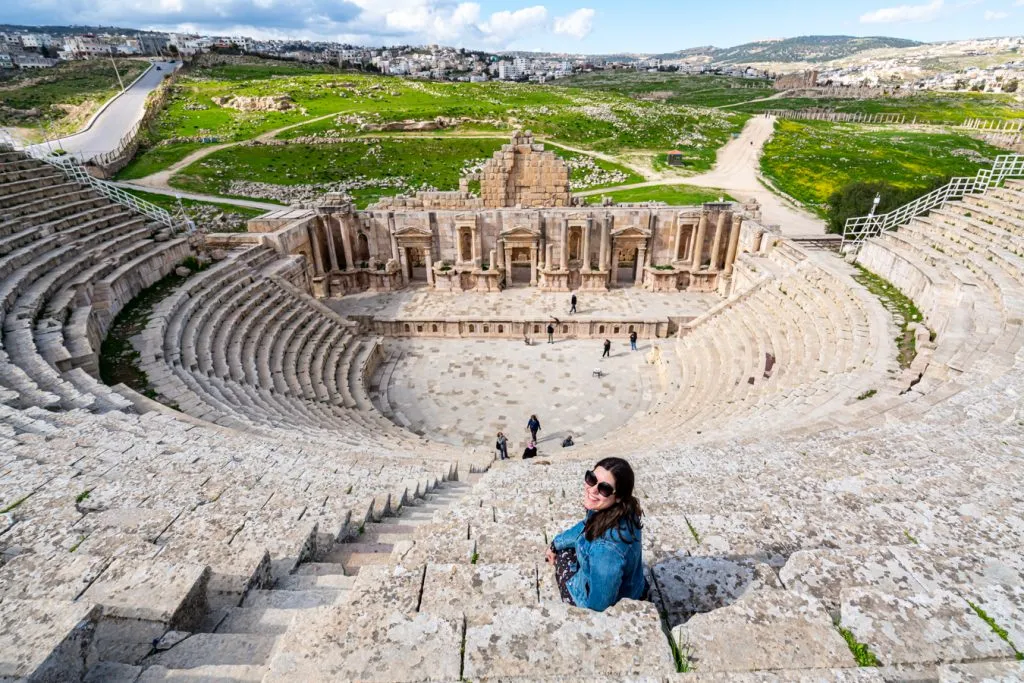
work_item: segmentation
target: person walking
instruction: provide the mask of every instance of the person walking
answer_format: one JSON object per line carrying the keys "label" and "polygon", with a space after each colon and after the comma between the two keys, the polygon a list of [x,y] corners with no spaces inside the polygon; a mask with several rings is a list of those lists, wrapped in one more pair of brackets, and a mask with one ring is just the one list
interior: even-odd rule
{"label": "person walking", "polygon": [[577,296],[574,294],[572,294],[571,299],[571,305],[570,314],[574,314],[577,313]]}
{"label": "person walking", "polygon": [[527,427],[531,434],[533,442],[537,440],[537,434],[540,429],[541,431],[541,425],[536,415],[534,414],[528,419]]}
{"label": "person walking", "polygon": [[632,352],[637,350],[636,344],[638,336],[636,331],[632,330],[629,335],[630,344]]}
{"label": "person walking", "polygon": [[603,345],[603,351],[602,358],[606,357],[610,357],[611,341],[605,338]]}
{"label": "person walking", "polygon": [[546,330],[548,335],[549,344],[553,344],[553,337],[555,329],[552,323],[549,323]]}
{"label": "person walking", "polygon": [[601,460],[584,475],[582,502],[586,512],[585,519],[555,537],[546,552],[545,561],[554,567],[556,581],[563,602],[583,608],[602,612],[622,599],[644,600],[648,594],[648,586],[643,571],[641,506],[633,494],[635,478],[630,464],[621,458],[609,457]]}
{"label": "person walking", "polygon": [[500,459],[503,460],[509,459],[508,453],[507,438],[500,430],[497,434],[496,446]]}

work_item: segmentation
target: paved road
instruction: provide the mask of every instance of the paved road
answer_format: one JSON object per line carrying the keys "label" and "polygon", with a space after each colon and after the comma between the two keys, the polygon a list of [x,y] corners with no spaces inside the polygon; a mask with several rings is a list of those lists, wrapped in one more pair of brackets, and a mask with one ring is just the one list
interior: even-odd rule
{"label": "paved road", "polygon": [[102,112],[94,119],[86,130],[58,140],[33,146],[41,149],[60,148],[85,160],[113,150],[128,131],[142,117],[146,98],[150,92],[156,88],[164,77],[180,66],[180,62],[173,65],[165,62],[157,62],[123,93],[113,98]]}

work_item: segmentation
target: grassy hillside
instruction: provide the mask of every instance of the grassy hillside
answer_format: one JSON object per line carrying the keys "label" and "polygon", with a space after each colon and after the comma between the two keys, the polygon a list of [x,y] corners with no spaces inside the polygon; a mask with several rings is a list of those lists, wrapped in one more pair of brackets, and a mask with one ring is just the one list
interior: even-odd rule
{"label": "grassy hillside", "polygon": [[778,121],[773,138],[766,144],[761,160],[761,171],[780,189],[823,216],[826,201],[835,190],[852,181],[883,181],[902,188],[925,188],[937,180],[951,176],[972,175],[1004,151],[967,136],[953,134],[908,132],[901,129],[880,129],[851,124],[835,124],[820,122]]}
{"label": "grassy hillside", "polygon": [[666,72],[651,73],[626,70],[614,70],[579,74],[558,81],[558,85],[591,90],[599,90],[638,98],[667,96],[665,103],[706,107],[715,107],[727,104],[736,104],[771,95],[774,91],[770,81],[710,75],[695,75]]}
{"label": "grassy hillside", "polygon": [[733,110],[755,113],[771,110],[797,110],[818,108],[851,113],[891,113],[904,114],[909,122],[916,118],[919,123],[958,124],[969,118],[1024,118],[1024,103],[1019,102],[1011,95],[975,93],[936,93],[926,92],[902,98],[882,98],[865,100],[837,99],[787,98],[754,102],[737,105]]}

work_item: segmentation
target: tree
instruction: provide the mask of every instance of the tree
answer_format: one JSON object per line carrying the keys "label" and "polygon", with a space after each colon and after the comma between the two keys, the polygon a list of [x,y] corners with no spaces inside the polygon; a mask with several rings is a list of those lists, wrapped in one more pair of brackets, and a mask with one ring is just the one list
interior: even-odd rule
{"label": "tree", "polygon": [[930,184],[922,187],[902,188],[883,182],[856,182],[845,185],[831,195],[828,200],[828,210],[827,214],[828,232],[841,235],[848,218],[868,215],[876,195],[880,197],[880,201],[875,211],[876,214],[882,214],[897,208],[947,183],[949,178],[937,178]]}

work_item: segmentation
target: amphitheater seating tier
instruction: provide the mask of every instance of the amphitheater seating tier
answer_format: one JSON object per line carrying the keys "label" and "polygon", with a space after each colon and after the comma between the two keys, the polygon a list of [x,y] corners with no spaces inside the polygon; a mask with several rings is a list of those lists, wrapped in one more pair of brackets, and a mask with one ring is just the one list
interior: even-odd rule
{"label": "amphitheater seating tier", "polygon": [[[491,458],[427,442],[387,422],[372,406],[364,378],[381,359],[381,344],[275,275],[280,262],[269,248],[240,249],[190,277],[156,306],[137,345],[151,385],[180,412],[96,380],[99,345],[122,307],[192,253],[192,247],[35,160],[0,152],[0,679],[91,681],[510,680],[544,677],[554,680],[890,680],[907,674],[930,680],[1020,679],[1024,673],[1013,646],[1024,646],[1024,567],[1020,397],[1024,392],[1021,286],[1024,282],[1024,185],[1016,182],[944,207],[865,244],[858,259],[915,299],[936,339],[920,347],[913,387],[896,367],[893,320],[840,260],[783,244],[763,255],[744,255],[736,265],[754,285],[711,310],[678,341],[658,345],[661,386],[653,406],[619,433],[537,462],[509,462],[478,475]],[[579,519],[580,472],[605,453],[628,456],[637,471],[652,601],[623,601],[603,614],[563,605],[542,554],[553,535]],[[872,650],[883,669],[859,668],[839,628]],[[677,660],[696,671],[678,675]],[[980,615],[1007,630],[1000,636]]]}

